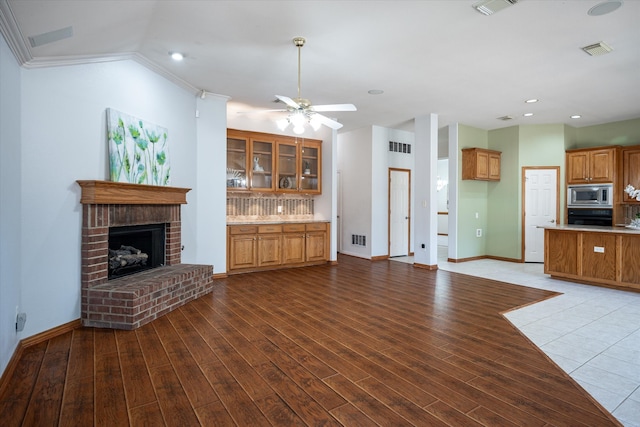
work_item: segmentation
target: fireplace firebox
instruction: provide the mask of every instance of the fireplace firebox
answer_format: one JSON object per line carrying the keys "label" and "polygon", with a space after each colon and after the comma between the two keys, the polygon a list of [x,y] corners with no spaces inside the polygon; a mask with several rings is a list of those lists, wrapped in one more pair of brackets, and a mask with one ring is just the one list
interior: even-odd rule
{"label": "fireplace firebox", "polygon": [[128,226],[110,227],[108,241],[109,250],[108,275],[109,280],[165,265],[165,223],[161,224],[151,224]]}

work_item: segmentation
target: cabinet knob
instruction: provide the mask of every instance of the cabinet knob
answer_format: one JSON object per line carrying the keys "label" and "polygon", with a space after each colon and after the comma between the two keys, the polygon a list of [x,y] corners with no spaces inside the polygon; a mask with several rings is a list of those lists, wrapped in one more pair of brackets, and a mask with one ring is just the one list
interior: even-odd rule
{"label": "cabinet knob", "polygon": [[555,223],[555,220],[553,219],[548,222],[552,223]]}

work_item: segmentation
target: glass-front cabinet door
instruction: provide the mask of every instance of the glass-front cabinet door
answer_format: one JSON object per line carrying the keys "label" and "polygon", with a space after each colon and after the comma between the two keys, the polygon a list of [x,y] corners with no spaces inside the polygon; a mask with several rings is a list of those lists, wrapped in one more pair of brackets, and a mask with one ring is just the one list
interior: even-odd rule
{"label": "glass-front cabinet door", "polygon": [[274,156],[275,142],[256,139],[251,139],[251,178],[250,189],[258,191],[273,191],[275,188],[273,177],[274,169]]}
{"label": "glass-front cabinet door", "polygon": [[247,175],[249,158],[247,154],[248,142],[247,138],[232,136],[227,137],[227,168],[226,172],[227,182],[227,189],[232,190],[247,190],[249,184]]}
{"label": "glass-front cabinet door", "polygon": [[313,142],[304,142],[301,147],[301,162],[300,191],[308,193],[321,193],[321,153],[320,144]]}
{"label": "glass-front cabinet door", "polygon": [[298,190],[298,167],[299,163],[298,150],[298,145],[294,143],[290,143],[278,142],[277,147],[278,152],[277,169],[278,174],[277,179],[277,191],[281,192],[296,191]]}

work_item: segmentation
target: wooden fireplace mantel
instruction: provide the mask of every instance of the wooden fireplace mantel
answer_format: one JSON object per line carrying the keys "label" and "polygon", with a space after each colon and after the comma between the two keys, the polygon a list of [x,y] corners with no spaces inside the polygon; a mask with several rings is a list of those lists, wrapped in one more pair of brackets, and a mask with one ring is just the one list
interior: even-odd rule
{"label": "wooden fireplace mantel", "polygon": [[186,204],[186,193],[192,189],[173,187],[136,184],[94,180],[76,180],[82,189],[80,204],[140,204],[167,205]]}

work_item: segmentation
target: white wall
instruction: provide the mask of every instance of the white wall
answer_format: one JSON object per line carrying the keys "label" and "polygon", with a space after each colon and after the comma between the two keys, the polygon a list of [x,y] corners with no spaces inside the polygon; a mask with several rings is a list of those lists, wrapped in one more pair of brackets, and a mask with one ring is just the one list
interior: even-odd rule
{"label": "white wall", "polygon": [[[23,337],[36,334],[80,317],[80,267],[81,221],[80,189],[75,181],[79,179],[108,180],[108,156],[105,109],[109,107],[168,128],[170,142],[171,186],[197,188],[195,96],[133,61],[123,61],[42,69],[22,70],[21,147],[21,186],[14,190],[21,192],[20,253],[20,275],[22,310],[29,315]],[[182,209],[182,241],[185,246],[183,262],[196,261],[197,231],[193,224],[198,220],[194,193],[189,193]]]}
{"label": "white wall", "polygon": [[18,344],[19,336],[15,328],[15,308],[20,305],[20,280],[21,245],[20,232],[21,204],[21,182],[20,121],[20,69],[4,39],[0,35],[0,373],[4,371]]}
{"label": "white wall", "polygon": [[[341,241],[341,252],[350,255],[366,258],[371,258],[372,196],[372,128],[365,128],[338,135],[337,151],[338,169],[341,175],[341,222],[342,236],[338,236]],[[367,239],[367,247],[352,244],[351,237],[353,235],[365,235]]]}

